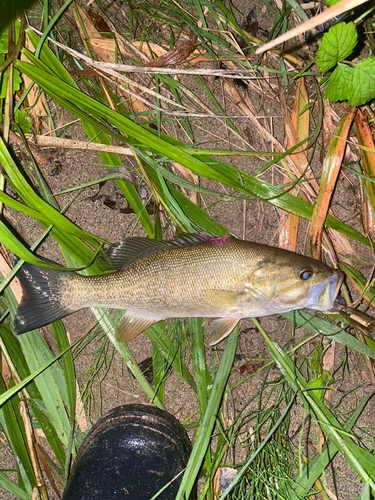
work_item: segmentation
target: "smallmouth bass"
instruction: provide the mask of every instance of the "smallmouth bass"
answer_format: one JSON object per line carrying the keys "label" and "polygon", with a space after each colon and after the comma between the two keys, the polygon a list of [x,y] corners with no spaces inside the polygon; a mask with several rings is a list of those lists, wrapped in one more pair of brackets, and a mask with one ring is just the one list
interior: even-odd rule
{"label": "smallmouth bass", "polygon": [[53,322],[85,307],[101,307],[127,310],[125,314],[116,327],[116,339],[126,341],[136,336],[160,320],[177,317],[182,318],[190,317],[217,318],[212,322],[211,346],[229,335],[240,319],[251,317],[261,317],[306,308],[324,311],[332,308],[344,276],[342,272],[331,268],[319,261],[285,250],[251,242],[239,240],[229,235],[217,237],[190,234],[168,241],[159,242],[145,238],[126,238],[106,251],[116,271],[110,274],[94,276],[85,276],[72,272],[58,271],[26,264],[17,275],[23,288],[23,295],[14,320],[15,332],[21,334]]}

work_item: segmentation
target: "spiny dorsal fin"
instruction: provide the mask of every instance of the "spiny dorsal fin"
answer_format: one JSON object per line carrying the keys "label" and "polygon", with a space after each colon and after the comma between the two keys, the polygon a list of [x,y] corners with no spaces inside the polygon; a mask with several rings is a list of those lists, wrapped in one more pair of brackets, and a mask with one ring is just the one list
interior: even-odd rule
{"label": "spiny dorsal fin", "polygon": [[121,239],[118,243],[108,248],[106,252],[115,270],[121,270],[139,259],[151,254],[160,252],[164,250],[175,248],[188,247],[196,245],[204,242],[208,242],[215,245],[221,246],[231,238],[228,234],[221,237],[213,237],[208,235],[192,234],[186,234],[169,241],[158,241],[147,238],[137,237],[125,238]]}

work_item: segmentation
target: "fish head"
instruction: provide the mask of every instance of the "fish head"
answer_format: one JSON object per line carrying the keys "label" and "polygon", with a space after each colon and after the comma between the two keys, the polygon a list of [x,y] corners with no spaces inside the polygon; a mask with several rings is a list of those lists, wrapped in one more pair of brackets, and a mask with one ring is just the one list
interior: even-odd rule
{"label": "fish head", "polygon": [[242,290],[245,300],[252,301],[256,300],[260,310],[264,310],[264,315],[286,312],[297,309],[306,308],[323,311],[332,308],[344,278],[342,271],[332,269],[320,261],[282,250],[280,254],[273,259],[264,260],[248,275],[242,284]]}

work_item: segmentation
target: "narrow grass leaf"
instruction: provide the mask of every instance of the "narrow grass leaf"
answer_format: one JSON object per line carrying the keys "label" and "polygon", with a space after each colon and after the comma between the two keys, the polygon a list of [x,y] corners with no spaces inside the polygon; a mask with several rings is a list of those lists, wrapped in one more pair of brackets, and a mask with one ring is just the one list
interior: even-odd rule
{"label": "narrow grass leaf", "polygon": [[[232,166],[218,161],[210,157],[206,159],[203,155],[200,160],[171,144],[176,142],[171,139],[167,141],[164,135],[160,138],[154,135],[153,131],[132,122],[124,116],[109,109],[73,88],[65,84],[53,76],[44,74],[41,70],[27,63],[17,62],[19,69],[35,81],[59,103],[84,120],[91,121],[100,116],[111,123],[129,137],[134,139],[122,138],[122,140],[131,143],[135,141],[144,148],[160,154],[180,163],[198,175],[202,175],[246,194],[268,201],[276,206],[311,219],[313,207],[307,203],[284,191],[238,170]],[[358,232],[331,216],[327,216],[326,225],[335,229],[350,237],[369,245],[368,240]],[[107,128],[106,131],[112,135],[120,136]],[[100,127],[99,121],[96,126]]]}
{"label": "narrow grass leaf", "polygon": [[[315,482],[323,473],[338,451],[337,447],[332,442],[328,442],[323,447],[321,452],[317,453],[313,459],[309,461],[307,465],[303,469],[301,474],[294,475],[291,496],[290,500],[297,500],[307,495]],[[350,417],[343,425],[344,430],[349,434],[368,402],[373,396],[372,394],[362,399],[362,400],[357,406]],[[293,491],[297,495],[293,496]]]}
{"label": "narrow grass leaf", "polygon": [[251,463],[253,462],[266,446],[284,419],[289,413],[294,402],[294,399],[292,399],[286,407],[282,414],[264,438],[261,443],[256,450],[251,456],[245,463],[239,471],[230,485],[223,493],[218,500],[224,500],[238,483],[239,483],[244,474],[246,474],[248,470]]}
{"label": "narrow grass leaf", "polygon": [[[19,477],[20,485],[23,485],[26,491],[31,493],[33,486],[37,484],[33,469],[28,448],[24,425],[18,409],[19,399],[17,395],[0,408],[0,427],[5,436],[8,443],[16,460]],[[2,378],[0,376],[0,393],[2,397],[7,390]]]}
{"label": "narrow grass leaf", "polygon": [[[117,179],[115,182],[140,220],[147,234],[152,238],[153,227],[152,223],[137,191],[131,183]],[[30,57],[34,57],[33,62],[38,65],[39,64],[53,75],[58,75],[65,83],[78,89],[76,83],[68,72],[48,46],[43,45],[40,55],[40,61],[30,53]],[[90,141],[96,143],[111,145],[111,142],[104,131],[89,120],[82,120],[82,125]],[[99,153],[105,165],[117,167],[122,166],[122,162],[117,154],[101,152]],[[26,31],[35,48],[40,42],[40,38],[31,30]]]}
{"label": "narrow grass leaf", "polygon": [[303,404],[310,413],[312,420],[318,423],[325,435],[331,440],[348,463],[356,473],[361,481],[365,483],[369,483],[373,492],[375,492],[375,476],[374,455],[365,449],[361,448],[353,442],[351,438],[334,416],[309,388],[308,384],[295,365],[278,345],[269,338],[257,320],[253,320],[255,324],[263,336],[270,352],[281,371],[293,389],[299,396]]}
{"label": "narrow grass leaf", "polygon": [[[53,363],[51,367],[34,380],[36,384],[43,400],[51,422],[55,429],[60,439],[67,448],[70,434],[70,422],[65,408],[69,405],[64,375],[61,366],[57,363]],[[54,358],[45,341],[37,330],[19,336],[19,340],[29,368],[31,372],[38,370],[46,363],[51,362]]]}
{"label": "narrow grass leaf", "polygon": [[146,330],[145,334],[149,339],[158,349],[160,351],[167,362],[190,386],[196,392],[196,385],[186,365],[179,355],[177,347],[173,345],[164,332],[163,323],[159,322]]}
{"label": "narrow grass leaf", "polygon": [[[316,316],[313,316],[303,311],[298,310],[293,312],[283,313],[282,316],[296,322],[295,323],[299,326],[308,328],[315,332],[319,333],[349,348],[373,359],[375,359],[375,350],[364,344],[355,337],[349,334],[339,326],[327,320],[322,319]],[[375,344],[371,339],[368,339],[369,343]]]}
{"label": "narrow grass leaf", "polygon": [[32,500],[32,494],[25,491],[7,477],[4,473],[0,471],[0,488],[4,489],[21,500]]}
{"label": "narrow grass leaf", "polygon": [[13,188],[17,191],[21,198],[31,207],[39,212],[42,216],[46,217],[50,224],[53,224],[93,244],[98,245],[95,237],[89,233],[83,231],[52,207],[36,194],[24,177],[23,177],[13,159],[9,153],[4,141],[0,138],[0,162],[3,166],[12,183]]}
{"label": "narrow grass leaf", "polygon": [[368,281],[354,268],[347,263],[341,262],[340,265],[343,270],[356,290],[371,307],[375,310],[375,305],[374,301],[375,297],[375,287],[370,287],[366,290],[365,288]]}
{"label": "narrow grass leaf", "polygon": [[213,384],[210,397],[208,401],[207,408],[203,418],[201,428],[191,454],[177,495],[176,500],[188,499],[191,492],[197,479],[206,451],[209,445],[216,418],[234,359],[237,343],[239,328],[237,325],[226,341],[225,348]]}
{"label": "narrow grass leaf", "polygon": [[164,410],[164,406],[140,369],[136,361],[126,343],[127,342],[118,342],[115,337],[114,333],[115,329],[115,324],[113,320],[110,316],[107,310],[99,308],[91,308],[91,309],[104,331],[123,359],[126,365],[137,380],[146,394],[155,405]]}

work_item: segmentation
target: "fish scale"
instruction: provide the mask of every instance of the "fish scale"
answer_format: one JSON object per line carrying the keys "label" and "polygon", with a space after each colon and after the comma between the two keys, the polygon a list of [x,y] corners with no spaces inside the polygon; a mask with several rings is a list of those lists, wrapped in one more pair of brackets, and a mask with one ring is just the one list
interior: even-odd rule
{"label": "fish scale", "polygon": [[241,318],[264,316],[306,307],[318,310],[324,310],[332,308],[343,278],[341,271],[334,270],[319,261],[281,249],[237,239],[228,235],[217,237],[205,235],[187,235],[168,242],[158,242],[143,238],[125,238],[107,252],[117,270],[113,273],[97,276],[83,276],[76,273],[56,271],[27,264],[19,275],[24,294],[15,317],[15,327],[18,334],[36,328],[85,307],[102,307],[127,310],[116,328],[117,340],[129,340],[159,320],[176,317],[194,317],[217,318],[213,323],[211,342],[216,343],[230,333]]}

